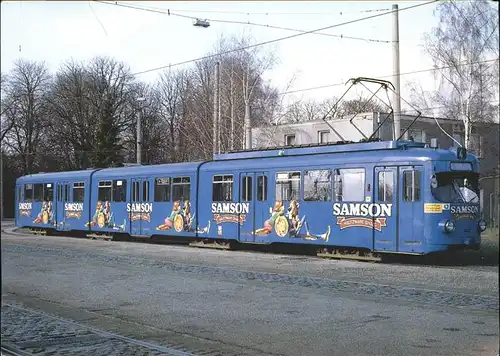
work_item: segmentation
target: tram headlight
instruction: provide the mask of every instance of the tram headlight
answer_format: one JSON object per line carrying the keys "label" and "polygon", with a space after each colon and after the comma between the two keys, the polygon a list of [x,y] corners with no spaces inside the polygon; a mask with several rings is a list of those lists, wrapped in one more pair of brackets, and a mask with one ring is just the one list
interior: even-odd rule
{"label": "tram headlight", "polygon": [[486,221],[482,219],[478,221],[478,228],[480,232],[484,232],[486,230],[487,226],[486,222],[484,222]]}
{"label": "tram headlight", "polygon": [[455,227],[455,222],[451,220],[447,220],[444,225],[445,231],[449,233],[453,232],[455,230],[456,226]]}

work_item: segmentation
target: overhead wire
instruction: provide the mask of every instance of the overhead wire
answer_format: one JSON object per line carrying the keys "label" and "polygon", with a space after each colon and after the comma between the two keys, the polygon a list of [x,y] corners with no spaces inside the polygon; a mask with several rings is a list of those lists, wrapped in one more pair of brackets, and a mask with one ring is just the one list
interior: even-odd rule
{"label": "overhead wire", "polygon": [[[264,12],[238,11],[214,10],[196,10],[174,9],[169,9],[176,12],[195,13],[204,13],[223,14],[246,15],[261,15],[265,16],[274,15],[298,15],[302,16],[309,15],[319,15],[323,16],[328,15],[342,15],[363,13],[387,11],[391,9],[385,8],[383,9],[372,9],[356,11],[349,11],[327,12],[268,12],[270,11]],[[156,7],[148,7],[152,9],[163,10],[165,9]],[[142,6],[146,8],[146,6]]]}
{"label": "overhead wire", "polygon": [[[196,58],[179,62],[132,73],[130,75],[134,76],[169,68],[216,57],[253,48],[290,39],[309,34],[333,28],[355,23],[379,17],[387,15],[398,11],[400,12],[431,4],[440,1],[438,0],[432,0],[427,2],[413,5],[404,8],[392,10],[391,11],[351,20],[336,24],[291,35],[257,43],[233,49],[211,54]],[[103,1],[96,1],[102,3],[110,4],[110,3]],[[120,6],[128,7],[127,5],[121,4]]]}
{"label": "overhead wire", "polygon": [[[142,6],[142,7],[116,2],[112,3],[107,1],[95,0],[96,2],[138,10],[152,12],[171,16],[175,16],[193,20],[197,20],[200,18],[175,13],[173,10],[168,9],[164,10]],[[303,33],[308,31],[305,30],[292,28],[272,25],[257,23],[248,21],[224,20],[205,18],[205,21],[218,23],[237,24],[268,28]],[[391,43],[391,41],[351,36],[319,32],[315,32],[314,35],[320,35],[345,39],[358,40],[367,42],[382,43]]]}
{"label": "overhead wire", "polygon": [[[279,93],[278,95],[283,95],[295,93],[323,89],[338,86],[342,86],[347,83],[342,82],[337,83],[324,85],[306,88],[303,89],[291,90]],[[450,65],[451,66],[436,67],[425,69],[412,71],[398,74],[400,76],[414,74],[434,71],[454,67]],[[465,62],[461,64],[458,64],[458,66],[465,66],[477,64],[487,63],[496,61],[500,60],[497,57],[496,59],[492,59],[470,63],[471,62]],[[393,77],[395,75],[391,74],[392,75],[387,75],[376,77],[380,79]]]}

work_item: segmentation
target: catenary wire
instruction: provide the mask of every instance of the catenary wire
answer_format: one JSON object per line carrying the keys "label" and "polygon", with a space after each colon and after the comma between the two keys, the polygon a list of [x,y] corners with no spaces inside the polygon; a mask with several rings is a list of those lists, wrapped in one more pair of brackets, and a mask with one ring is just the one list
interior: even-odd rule
{"label": "catenary wire", "polygon": [[[283,95],[315,90],[345,85],[347,83],[341,82],[343,83],[337,83],[318,86],[295,90],[291,90],[279,93],[278,95]],[[400,76],[414,74],[434,71],[444,69],[450,68],[453,66],[444,66],[442,67],[438,67],[419,70],[412,71],[398,74]],[[470,63],[469,62],[465,63],[459,64],[459,66],[464,66],[478,64],[487,63],[497,61],[500,59],[496,59],[492,59]],[[388,78],[393,77],[393,74],[388,75],[377,77],[378,78]]]}
{"label": "catenary wire", "polygon": [[[381,9],[371,9],[356,11],[348,11],[326,12],[268,12],[235,11],[215,10],[197,10],[175,9],[168,9],[175,12],[196,13],[228,14],[241,15],[266,15],[264,16],[273,15],[298,15],[302,16],[307,15],[341,15],[354,14],[374,12],[389,11],[389,8],[385,8]],[[157,7],[140,5],[136,4],[136,6],[152,9],[159,10],[165,10],[165,8],[161,8]]]}
{"label": "catenary wire", "polygon": [[282,41],[317,32],[333,28],[355,23],[387,15],[397,11],[401,12],[423,6],[438,2],[438,0],[432,0],[427,2],[414,5],[403,8],[369,16],[348,21],[324,27],[317,29],[282,37],[249,45],[234,49],[224,51],[184,61],[153,68],[133,73],[129,74],[134,76],[156,71],[177,66],[183,65],[228,54],[261,46]]}
{"label": "catenary wire", "polygon": [[[140,7],[132,5],[115,2],[116,3],[106,2],[108,1],[93,0],[96,2],[138,10],[152,12],[166,15],[171,16],[175,16],[193,20],[199,19],[196,17],[178,14],[171,10],[163,10],[151,8],[144,7]],[[307,32],[306,30],[292,28],[279,26],[264,24],[247,21],[246,22],[242,21],[226,20],[211,19],[205,18],[206,21],[218,23],[237,24],[268,28],[302,33]],[[378,43],[390,43],[392,41],[367,38],[348,36],[341,34],[333,34],[321,32],[315,32],[314,35],[319,35],[333,37],[343,39],[347,39]]]}

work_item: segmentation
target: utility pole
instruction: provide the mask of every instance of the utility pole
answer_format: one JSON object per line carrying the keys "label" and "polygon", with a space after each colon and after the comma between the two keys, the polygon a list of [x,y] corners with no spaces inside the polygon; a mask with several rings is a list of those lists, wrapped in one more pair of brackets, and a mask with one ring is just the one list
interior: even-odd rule
{"label": "utility pole", "polygon": [[399,13],[397,4],[392,4],[393,16],[393,34],[392,38],[393,58],[393,82],[395,90],[393,95],[394,111],[394,139],[396,139],[400,136],[401,130],[400,124],[401,122],[401,108],[400,75],[400,64],[399,41]]}
{"label": "utility pole", "polygon": [[[3,152],[0,152],[0,204],[1,214],[0,221],[3,221],[4,217],[4,210],[3,191],[4,187],[3,180]],[[16,189],[15,194],[17,194],[17,186]]]}
{"label": "utility pole", "polygon": [[215,70],[214,90],[213,123],[213,155],[217,154],[218,150],[218,134],[219,130],[218,123],[219,117],[218,113],[219,105],[219,78],[220,80],[219,71],[219,67],[220,63],[216,61]]}
{"label": "utility pole", "polygon": [[142,152],[142,131],[141,124],[142,116],[141,118],[142,112],[142,103],[146,100],[144,97],[140,97],[136,100],[141,103],[140,104],[137,121],[137,146],[136,150],[137,160],[137,164],[141,164]]}

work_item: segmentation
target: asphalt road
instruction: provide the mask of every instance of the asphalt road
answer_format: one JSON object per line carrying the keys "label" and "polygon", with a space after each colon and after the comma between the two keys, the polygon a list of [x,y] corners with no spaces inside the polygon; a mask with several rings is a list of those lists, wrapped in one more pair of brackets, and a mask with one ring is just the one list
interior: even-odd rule
{"label": "asphalt road", "polygon": [[359,262],[322,260],[306,257],[234,251],[219,251],[176,246],[97,241],[60,237],[40,237],[2,234],[2,300],[49,312],[130,337],[160,344],[175,341],[196,349],[219,350],[221,354],[260,355],[496,355],[498,351],[499,318],[498,313],[498,267],[441,267],[376,264]]}

